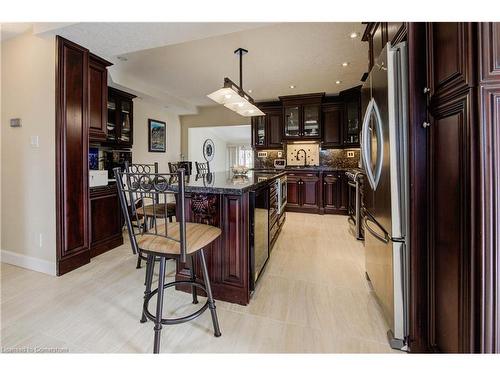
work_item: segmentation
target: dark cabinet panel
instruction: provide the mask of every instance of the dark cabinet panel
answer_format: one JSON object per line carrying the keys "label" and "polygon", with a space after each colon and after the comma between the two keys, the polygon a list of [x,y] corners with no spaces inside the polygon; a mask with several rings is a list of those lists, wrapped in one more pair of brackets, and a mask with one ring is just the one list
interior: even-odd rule
{"label": "dark cabinet panel", "polygon": [[428,83],[431,90],[430,94],[435,96],[434,101],[438,99],[442,101],[448,96],[467,89],[472,83],[471,47],[472,25],[466,23],[452,22],[427,23],[428,53]]}
{"label": "dark cabinet panel", "polygon": [[301,178],[302,183],[301,186],[301,200],[303,208],[310,208],[317,209],[319,206],[319,180],[318,176],[314,174],[306,175]]}
{"label": "dark cabinet panel", "polygon": [[300,205],[300,178],[292,174],[289,173],[287,176],[287,207],[299,207]]}
{"label": "dark cabinet panel", "polygon": [[270,107],[264,106],[260,106],[260,108],[265,114],[265,116],[254,116],[251,121],[252,127],[252,143],[255,148],[264,149],[274,149],[283,147],[282,142],[283,127],[282,110],[280,106],[275,105]]}
{"label": "dark cabinet panel", "polygon": [[343,145],[344,112],[344,105],[340,104],[334,104],[324,105],[322,109],[323,127],[323,142],[321,146],[323,148],[329,148],[342,147]]}
{"label": "dark cabinet panel", "polygon": [[317,172],[310,173],[300,172],[289,172],[287,175],[287,210],[292,211],[303,212],[318,213],[320,204],[320,180]]}
{"label": "dark cabinet panel", "polygon": [[88,50],[77,45],[61,37],[57,37],[57,63],[56,88],[57,92],[56,109],[56,182],[57,247],[58,275],[63,274],[80,265],[89,262],[88,211]]}
{"label": "dark cabinet panel", "polygon": [[107,136],[107,131],[106,127],[107,121],[107,67],[112,64],[92,54],[90,54],[89,57],[89,141],[105,141]]}
{"label": "dark cabinet panel", "polygon": [[388,22],[386,23],[387,33],[387,41],[391,42],[392,45],[396,44],[401,41],[406,31],[406,23],[404,22]]}
{"label": "dark cabinet panel", "polygon": [[472,113],[473,91],[469,86],[473,84],[471,56],[472,25],[467,23],[440,22],[427,24],[427,83],[431,90],[429,103],[428,116],[431,125],[428,129],[428,154],[429,208],[428,214],[429,256],[430,346],[437,351],[451,353],[472,351],[471,334],[474,325],[471,308],[471,278],[472,266],[470,242],[472,204],[470,199],[472,190],[470,157],[472,148],[472,129],[474,121]]}
{"label": "dark cabinet panel", "polygon": [[362,38],[363,41],[368,42],[369,48],[369,57],[368,72],[373,66],[374,62],[381,52],[385,45],[389,42],[396,44],[407,39],[408,27],[407,29],[408,24],[404,22],[369,22],[366,27],[365,31]]}
{"label": "dark cabinet panel", "polygon": [[340,206],[340,182],[337,175],[329,174],[324,176],[323,181],[323,207],[326,209],[337,210]]}
{"label": "dark cabinet panel", "polygon": [[122,221],[123,223],[116,185],[105,186],[107,187],[92,188],[90,194],[90,220],[91,232],[90,230],[91,246],[90,251],[92,257],[123,244],[122,227]]}
{"label": "dark cabinet panel", "polygon": [[488,22],[479,23],[479,32],[482,52],[480,55],[479,53],[480,61],[481,81],[500,81],[500,23]]}
{"label": "dark cabinet panel", "polygon": [[267,120],[267,127],[269,136],[268,147],[271,148],[283,148],[282,141],[282,135],[283,131],[282,126],[283,126],[282,113],[280,108],[275,110],[271,110],[266,114]]}
{"label": "dark cabinet panel", "polygon": [[378,22],[375,26],[373,32],[372,43],[373,49],[372,47],[374,62],[380,54],[385,45],[387,40],[386,39],[384,27],[384,23]]}
{"label": "dark cabinet panel", "polygon": [[433,122],[429,132],[432,156],[430,160],[430,179],[431,183],[430,198],[430,223],[431,227],[430,236],[431,293],[433,301],[431,316],[434,329],[431,336],[433,347],[442,352],[467,352],[469,348],[469,335],[466,327],[468,314],[467,310],[469,290],[467,271],[470,267],[469,252],[469,238],[468,231],[464,230],[470,213],[466,203],[470,193],[469,169],[465,163],[469,152],[467,144],[469,120],[467,111],[469,99],[467,97],[446,107],[437,108],[433,112]]}
{"label": "dark cabinet panel", "polygon": [[340,214],[347,214],[348,198],[348,186],[344,171],[338,171],[336,172],[328,172],[323,175],[323,210],[325,213]]}
{"label": "dark cabinet panel", "polygon": [[[200,222],[221,228],[222,236],[205,248],[205,255],[214,298],[234,303],[246,305],[249,299],[248,244],[249,210],[249,202],[248,193],[239,196],[207,194],[186,194],[186,220],[193,222]],[[176,280],[184,280],[189,278],[189,270],[187,266],[177,260]],[[203,281],[199,259],[195,263],[195,271],[199,281]],[[180,286],[179,289],[190,292],[190,287]],[[198,207],[203,207],[202,211],[198,212]],[[195,200],[200,201],[196,204],[192,204]]]}

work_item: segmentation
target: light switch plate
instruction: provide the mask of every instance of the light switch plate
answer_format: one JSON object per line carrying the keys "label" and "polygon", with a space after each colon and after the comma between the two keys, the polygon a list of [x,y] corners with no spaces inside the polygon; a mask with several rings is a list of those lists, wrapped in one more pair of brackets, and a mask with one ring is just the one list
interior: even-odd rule
{"label": "light switch plate", "polygon": [[37,136],[30,136],[30,144],[32,148],[39,148],[39,137]]}
{"label": "light switch plate", "polygon": [[349,158],[353,158],[355,155],[354,151],[347,151],[347,157]]}
{"label": "light switch plate", "polygon": [[281,152],[283,151],[278,151],[277,156],[279,157],[277,158],[282,158],[283,153]]}
{"label": "light switch plate", "polygon": [[258,157],[261,158],[267,157],[267,151],[259,151],[258,153]]}
{"label": "light switch plate", "polygon": [[21,127],[21,119],[19,118],[13,118],[11,119],[10,120],[10,126],[13,127]]}

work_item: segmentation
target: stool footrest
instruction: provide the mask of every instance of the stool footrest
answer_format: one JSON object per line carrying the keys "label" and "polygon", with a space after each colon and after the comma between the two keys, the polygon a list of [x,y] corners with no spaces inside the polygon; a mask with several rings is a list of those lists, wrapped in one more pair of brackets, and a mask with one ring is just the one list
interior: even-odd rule
{"label": "stool footrest", "polygon": [[[182,317],[177,318],[165,319],[161,318],[161,325],[171,325],[183,323],[194,319],[199,316],[209,307],[209,303],[207,298],[207,301],[201,308],[190,314]],[[163,284],[163,289],[178,285],[189,285],[194,286],[201,289],[206,293],[206,289],[204,285],[200,283],[187,280],[180,280],[167,283]],[[143,307],[143,312],[147,319],[155,322],[156,316],[149,312],[148,307],[149,301],[154,295],[158,293],[158,288],[149,293],[147,296],[145,296]]]}

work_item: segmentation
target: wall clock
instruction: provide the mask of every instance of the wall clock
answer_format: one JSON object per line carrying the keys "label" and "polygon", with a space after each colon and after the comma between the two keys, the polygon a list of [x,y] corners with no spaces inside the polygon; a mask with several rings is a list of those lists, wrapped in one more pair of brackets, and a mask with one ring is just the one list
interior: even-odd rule
{"label": "wall clock", "polygon": [[206,161],[208,162],[212,161],[214,157],[215,149],[214,142],[210,139],[206,139],[203,145],[203,155]]}

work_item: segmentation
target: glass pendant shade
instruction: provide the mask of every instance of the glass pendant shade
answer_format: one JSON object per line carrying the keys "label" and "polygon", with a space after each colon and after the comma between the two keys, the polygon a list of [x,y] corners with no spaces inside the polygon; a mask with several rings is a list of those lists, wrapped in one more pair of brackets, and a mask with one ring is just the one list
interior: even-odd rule
{"label": "glass pendant shade", "polygon": [[229,109],[236,112],[242,116],[246,117],[257,116],[261,116],[266,115],[252,103],[250,97],[246,98],[247,97],[241,95],[231,87],[224,87],[212,93],[207,95],[211,99],[219,104],[223,105]]}

